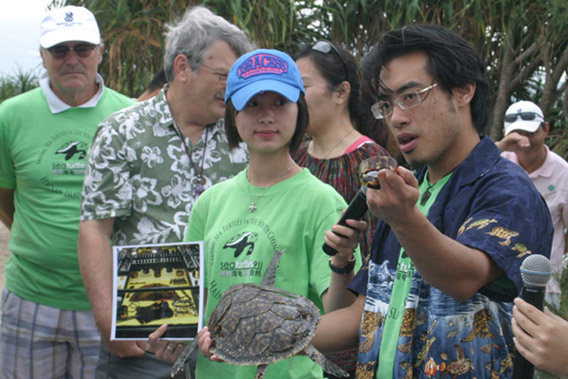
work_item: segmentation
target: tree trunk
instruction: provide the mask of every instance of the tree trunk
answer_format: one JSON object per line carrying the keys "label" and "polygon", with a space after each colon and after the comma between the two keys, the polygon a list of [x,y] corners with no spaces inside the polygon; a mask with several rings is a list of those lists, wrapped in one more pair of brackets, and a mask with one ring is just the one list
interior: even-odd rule
{"label": "tree trunk", "polygon": [[510,39],[508,38],[504,41],[503,56],[501,67],[501,72],[499,78],[499,83],[497,92],[495,95],[495,101],[492,116],[490,119],[490,126],[489,135],[493,141],[499,141],[503,136],[502,132],[503,128],[503,116],[508,105],[510,93],[510,89],[509,87],[513,76],[514,66],[514,51],[510,44]]}

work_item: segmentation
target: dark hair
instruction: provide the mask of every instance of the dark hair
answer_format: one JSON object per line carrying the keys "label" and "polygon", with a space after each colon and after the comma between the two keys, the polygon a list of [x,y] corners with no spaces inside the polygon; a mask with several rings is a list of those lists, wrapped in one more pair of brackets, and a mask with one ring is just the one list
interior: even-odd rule
{"label": "dark hair", "polygon": [[167,81],[166,80],[165,71],[162,69],[156,73],[152,78],[148,85],[146,91],[151,92],[153,92],[162,88]]}
{"label": "dark hair", "polygon": [[332,48],[329,53],[323,53],[312,49],[312,45],[304,45],[294,59],[296,61],[301,58],[305,57],[309,58],[325,80],[330,91],[334,91],[341,83],[345,81],[349,82],[351,89],[348,105],[350,118],[353,124],[357,127],[361,126],[361,120],[360,116],[361,110],[361,79],[357,62],[351,54],[341,48],[334,45],[335,49]]}
{"label": "dark hair", "polygon": [[[303,139],[309,120],[309,114],[307,104],[303,93],[300,93],[300,96],[297,102],[298,108],[298,114],[296,124],[296,128],[289,145],[289,149],[290,153],[295,153],[299,147]],[[225,116],[225,125],[230,151],[236,148],[242,140],[236,127],[235,118],[238,112],[234,106],[231,99],[226,103]]]}
{"label": "dark hair", "polygon": [[370,84],[371,80],[370,78],[372,67],[368,66],[369,61],[362,60],[360,65],[362,77],[362,110],[361,114],[362,126],[359,131],[371,138],[385,149],[392,157],[396,159],[399,165],[405,165],[405,160],[397,142],[384,119],[376,119],[371,111],[371,106],[379,100],[378,93],[372,89]]}
{"label": "dark hair", "polygon": [[428,64],[426,69],[443,90],[451,94],[453,89],[469,84],[475,83],[476,87],[474,96],[471,101],[470,105],[472,120],[479,135],[484,136],[488,122],[490,88],[484,73],[484,65],[478,54],[470,43],[449,29],[438,25],[430,24],[418,24],[387,32],[368,54],[364,57],[365,65],[371,69],[370,75],[371,79],[370,84],[375,94],[385,87],[380,80],[381,69],[393,59],[419,51],[424,52],[428,57]]}

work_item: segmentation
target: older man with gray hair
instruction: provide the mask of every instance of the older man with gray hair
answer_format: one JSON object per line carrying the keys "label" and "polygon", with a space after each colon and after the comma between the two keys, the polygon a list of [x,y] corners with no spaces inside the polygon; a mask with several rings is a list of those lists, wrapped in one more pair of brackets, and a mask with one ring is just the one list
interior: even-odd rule
{"label": "older man with gray hair", "polygon": [[196,199],[205,189],[218,182],[227,179],[246,167],[248,156],[244,149],[229,151],[222,118],[225,110],[224,95],[228,71],[238,57],[252,48],[247,36],[243,31],[203,7],[189,8],[180,21],[167,27],[164,69],[168,83],[157,96],[116,113],[101,123],[90,152],[84,186],[79,239],[79,261],[84,281],[104,343],[97,368],[97,376],[108,378],[169,378],[172,359],[178,355],[182,345],[174,343],[163,343],[159,351],[154,351],[161,359],[146,351],[144,343],[132,341],[110,341],[112,309],[112,261],[111,244],[120,245],[177,242],[183,239],[191,209]]}

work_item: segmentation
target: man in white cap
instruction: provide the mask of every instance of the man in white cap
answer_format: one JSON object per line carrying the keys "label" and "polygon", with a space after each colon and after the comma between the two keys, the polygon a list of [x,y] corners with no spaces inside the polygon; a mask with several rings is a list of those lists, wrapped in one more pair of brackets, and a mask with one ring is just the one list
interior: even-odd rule
{"label": "man in white cap", "polygon": [[106,116],[135,102],[129,98],[107,88],[97,70],[102,58],[103,48],[97,23],[92,13],[83,7],[68,6],[50,11],[41,23],[40,52],[46,72],[40,79],[40,87],[5,101],[0,106],[0,219],[11,231],[9,246],[11,255],[5,267],[5,286],[2,290],[2,313],[0,335],[0,378],[42,378],[61,377],[74,378],[93,377],[100,344],[100,337],[78,267],[77,247],[81,194],[86,164],[86,155],[98,125]]}
{"label": "man in white cap", "polygon": [[[568,163],[557,154],[549,150],[545,143],[550,130],[550,124],[545,120],[542,110],[535,103],[528,101],[520,101],[510,105],[505,114],[504,133],[505,137],[500,141],[496,143],[504,157],[521,166],[527,173],[545,200],[550,211],[554,226],[554,235],[550,259],[554,268],[560,271],[562,258],[566,250],[566,238],[565,231],[568,226]],[[549,296],[560,293],[560,289],[556,281],[550,280],[548,287],[549,301],[557,301],[557,296]]]}

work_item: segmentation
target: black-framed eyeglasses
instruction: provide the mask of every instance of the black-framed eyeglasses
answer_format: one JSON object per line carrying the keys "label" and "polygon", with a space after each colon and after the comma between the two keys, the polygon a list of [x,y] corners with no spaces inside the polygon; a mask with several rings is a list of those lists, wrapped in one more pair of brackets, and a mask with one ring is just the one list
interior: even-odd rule
{"label": "black-framed eyeglasses", "polygon": [[519,113],[507,114],[504,116],[505,122],[510,123],[512,123],[516,121],[520,116],[522,120],[528,121],[532,121],[536,119],[537,117],[544,121],[544,119],[541,115],[534,112],[517,112]]}
{"label": "black-framed eyeglasses", "polygon": [[[421,90],[409,90],[400,94],[394,99],[394,103],[404,110],[410,109],[415,107],[425,100],[430,90],[436,87],[439,83],[435,83]],[[385,100],[381,100],[371,106],[371,111],[376,119],[384,119],[391,115],[393,110],[393,102]]]}
{"label": "black-framed eyeglasses", "polygon": [[349,77],[348,68],[347,64],[344,58],[337,48],[330,42],[325,40],[320,40],[318,41],[312,45],[312,50],[315,51],[325,54],[329,53],[333,50],[340,58],[343,64],[345,71],[346,76],[346,80],[349,81]]}
{"label": "black-framed eyeglasses", "polygon": [[201,65],[206,68],[210,70],[212,72],[217,76],[219,82],[223,83],[227,83],[228,73],[222,72],[219,71],[203,63]]}
{"label": "black-framed eyeglasses", "polygon": [[65,59],[68,55],[72,49],[79,58],[88,58],[91,54],[94,49],[97,45],[90,44],[86,43],[81,43],[71,47],[65,45],[59,44],[61,45],[56,45],[46,49],[51,55],[54,59],[59,60]]}

